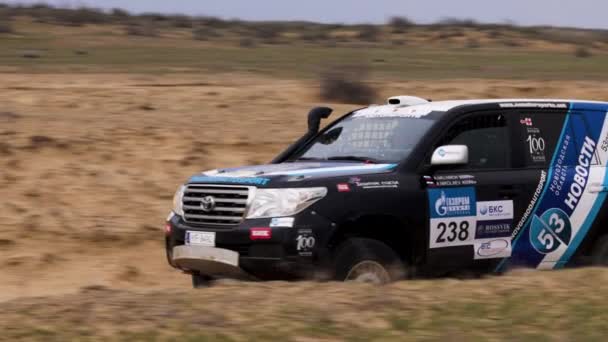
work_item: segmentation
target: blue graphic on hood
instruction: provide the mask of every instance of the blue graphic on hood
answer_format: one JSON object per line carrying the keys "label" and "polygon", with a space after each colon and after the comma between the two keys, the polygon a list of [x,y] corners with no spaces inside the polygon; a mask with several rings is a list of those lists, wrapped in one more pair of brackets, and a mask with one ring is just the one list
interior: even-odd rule
{"label": "blue graphic on hood", "polygon": [[301,177],[302,179],[319,178],[334,176],[344,176],[370,174],[391,171],[398,165],[396,164],[372,164],[347,162],[347,163],[334,162],[328,163],[304,162],[302,163],[289,163],[275,164],[223,169],[205,172],[190,178],[189,183],[226,183],[231,184],[266,185],[273,179],[286,176],[293,177]]}
{"label": "blue graphic on hood", "polygon": [[226,183],[233,184],[256,185],[265,185],[271,180],[268,178],[254,177],[246,178],[238,177],[206,176],[192,176],[189,181],[191,183]]}

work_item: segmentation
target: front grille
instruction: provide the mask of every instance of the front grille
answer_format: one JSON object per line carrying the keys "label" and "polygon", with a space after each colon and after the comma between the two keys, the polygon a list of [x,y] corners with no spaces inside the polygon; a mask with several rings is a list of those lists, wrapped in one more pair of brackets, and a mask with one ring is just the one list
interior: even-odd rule
{"label": "front grille", "polygon": [[[250,191],[250,187],[198,184],[190,184],[186,186],[183,199],[184,220],[189,223],[197,225],[201,225],[222,226],[222,227],[238,225],[243,219],[247,208]],[[211,198],[214,204],[215,204],[211,210],[205,210],[202,205],[205,200]]]}

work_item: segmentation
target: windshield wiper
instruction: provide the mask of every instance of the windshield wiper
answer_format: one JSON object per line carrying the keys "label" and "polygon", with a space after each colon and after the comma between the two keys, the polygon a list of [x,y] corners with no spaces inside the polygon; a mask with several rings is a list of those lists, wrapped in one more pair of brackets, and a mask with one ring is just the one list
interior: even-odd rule
{"label": "windshield wiper", "polygon": [[335,156],[327,158],[327,160],[336,160],[355,161],[359,161],[369,163],[374,163],[374,164],[378,163],[378,160],[374,159],[375,158],[356,156]]}

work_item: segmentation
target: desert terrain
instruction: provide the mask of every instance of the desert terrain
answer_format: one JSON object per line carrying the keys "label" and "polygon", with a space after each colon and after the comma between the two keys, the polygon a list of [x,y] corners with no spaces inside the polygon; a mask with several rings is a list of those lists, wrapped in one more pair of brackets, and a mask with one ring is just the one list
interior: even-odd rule
{"label": "desert terrain", "polygon": [[[245,283],[222,281],[209,289],[190,290],[190,278],[170,268],[165,261],[162,230],[175,189],[192,174],[211,168],[265,163],[304,132],[306,113],[317,104],[329,105],[341,114],[361,105],[320,97],[319,75],[327,65],[337,65],[344,57],[352,65],[355,47],[287,46],[234,47],[231,43],[193,42],[178,29],[159,37],[123,37],[119,26],[87,25],[75,28],[18,18],[13,20],[14,32],[0,35],[0,340],[128,339],[252,340],[332,340],[451,339],[462,340],[601,339],[606,333],[607,270],[595,269],[543,273],[519,272],[489,279],[420,281],[404,282],[378,288],[365,285],[330,283]],[[517,51],[498,46],[482,37],[477,40],[488,47],[450,46],[446,57],[439,43],[427,48],[378,46],[378,50],[357,55],[370,63],[363,83],[374,89],[373,101],[380,104],[388,96],[408,94],[434,99],[520,97],[608,99],[605,71],[608,67],[605,43],[593,45],[591,56],[577,58],[568,42],[535,41]],[[474,29],[466,29],[464,43],[481,34]],[[420,31],[411,40],[415,42],[426,37]],[[301,51],[313,51],[308,57],[301,57]]]}

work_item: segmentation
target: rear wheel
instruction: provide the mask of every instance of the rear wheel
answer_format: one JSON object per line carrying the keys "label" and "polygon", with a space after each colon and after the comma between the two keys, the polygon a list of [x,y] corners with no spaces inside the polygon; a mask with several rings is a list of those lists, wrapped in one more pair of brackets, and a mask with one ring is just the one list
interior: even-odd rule
{"label": "rear wheel", "polygon": [[608,235],[600,237],[596,243],[593,249],[592,256],[592,261],[593,265],[598,266],[608,266]]}
{"label": "rear wheel", "polygon": [[389,282],[401,279],[405,274],[405,268],[403,263],[395,252],[387,245],[377,240],[362,238],[351,238],[338,247],[334,260],[335,274],[335,280],[346,281],[351,281],[378,284],[385,284]]}

